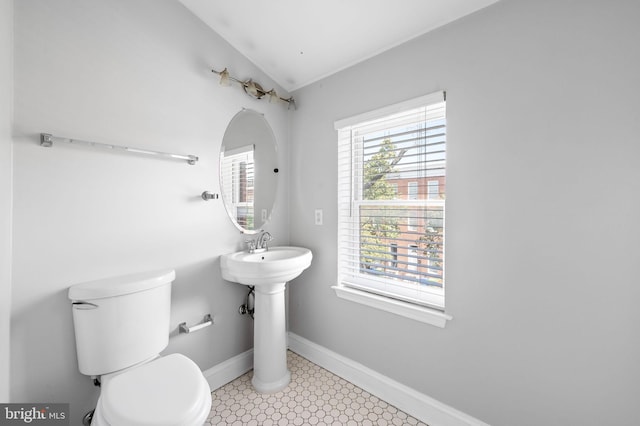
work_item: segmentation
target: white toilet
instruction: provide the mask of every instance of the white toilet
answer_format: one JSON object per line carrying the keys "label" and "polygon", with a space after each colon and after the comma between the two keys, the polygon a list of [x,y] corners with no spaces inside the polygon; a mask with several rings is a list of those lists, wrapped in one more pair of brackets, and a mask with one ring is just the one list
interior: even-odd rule
{"label": "white toilet", "polygon": [[175,277],[175,270],[164,270],[111,278],[79,284],[69,288],[68,298],[73,302],[73,314],[79,369],[81,373],[91,376],[100,376],[101,386],[100,396],[91,422],[91,426],[200,426],[207,420],[211,407],[211,390],[199,367],[190,359],[180,354],[160,356],[160,352],[168,345],[170,321],[170,306],[171,284]]}

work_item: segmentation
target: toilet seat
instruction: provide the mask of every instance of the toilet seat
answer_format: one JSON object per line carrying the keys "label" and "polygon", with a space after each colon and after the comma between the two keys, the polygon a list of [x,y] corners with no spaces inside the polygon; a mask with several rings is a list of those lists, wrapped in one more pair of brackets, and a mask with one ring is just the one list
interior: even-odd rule
{"label": "toilet seat", "polygon": [[171,354],[157,359],[111,378],[103,384],[100,396],[92,424],[102,426],[191,426],[202,425],[208,417],[211,406],[211,396],[209,386],[198,366],[190,359],[180,354]]}

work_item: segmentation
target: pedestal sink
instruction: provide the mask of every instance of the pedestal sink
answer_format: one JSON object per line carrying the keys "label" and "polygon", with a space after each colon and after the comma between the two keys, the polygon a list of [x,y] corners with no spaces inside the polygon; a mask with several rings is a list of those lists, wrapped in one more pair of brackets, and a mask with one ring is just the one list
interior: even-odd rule
{"label": "pedestal sink", "polygon": [[285,307],[284,291],[287,282],[298,276],[311,264],[312,254],[309,249],[298,247],[283,246],[270,248],[266,251],[252,253],[245,251],[222,255],[220,259],[222,276],[226,280],[255,287],[254,342],[254,372],[252,384],[259,393],[273,393],[284,389],[290,381],[290,373],[287,367],[286,358],[287,343],[286,338]]}

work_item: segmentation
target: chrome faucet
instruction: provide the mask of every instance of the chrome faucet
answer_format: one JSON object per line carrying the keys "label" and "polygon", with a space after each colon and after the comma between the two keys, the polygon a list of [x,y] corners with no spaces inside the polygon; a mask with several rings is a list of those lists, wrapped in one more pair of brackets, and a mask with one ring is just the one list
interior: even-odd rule
{"label": "chrome faucet", "polygon": [[274,239],[269,232],[263,231],[259,235],[256,239],[248,240],[244,241],[247,243],[249,253],[268,251],[268,242]]}
{"label": "chrome faucet", "polygon": [[268,250],[268,242],[272,240],[273,240],[273,238],[269,232],[265,231],[261,233],[257,239],[256,246],[256,250],[260,250],[264,249],[265,251]]}

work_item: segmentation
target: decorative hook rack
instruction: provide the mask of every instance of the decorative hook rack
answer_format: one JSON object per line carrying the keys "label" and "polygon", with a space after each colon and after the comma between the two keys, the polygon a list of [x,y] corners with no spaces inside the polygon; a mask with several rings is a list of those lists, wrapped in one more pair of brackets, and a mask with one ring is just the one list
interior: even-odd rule
{"label": "decorative hook rack", "polygon": [[131,147],[100,143],[96,142],[54,136],[46,133],[40,133],[40,145],[44,147],[52,147],[54,142],[62,142],[93,147],[97,147],[115,150],[119,150],[131,153],[141,154],[161,157],[182,160],[186,160],[191,165],[195,165],[199,158],[194,155],[183,155],[150,150]]}
{"label": "decorative hook rack", "polygon": [[267,91],[257,82],[252,79],[249,79],[245,81],[232,77],[226,67],[221,71],[217,71],[213,68],[212,71],[220,76],[220,84],[226,86],[230,86],[232,81],[240,84],[245,92],[249,95],[257,99],[261,99],[266,96],[268,97],[270,103],[272,103],[280,101],[288,103],[288,110],[292,107],[296,110],[296,105],[293,97],[283,98],[278,95],[274,89]]}

